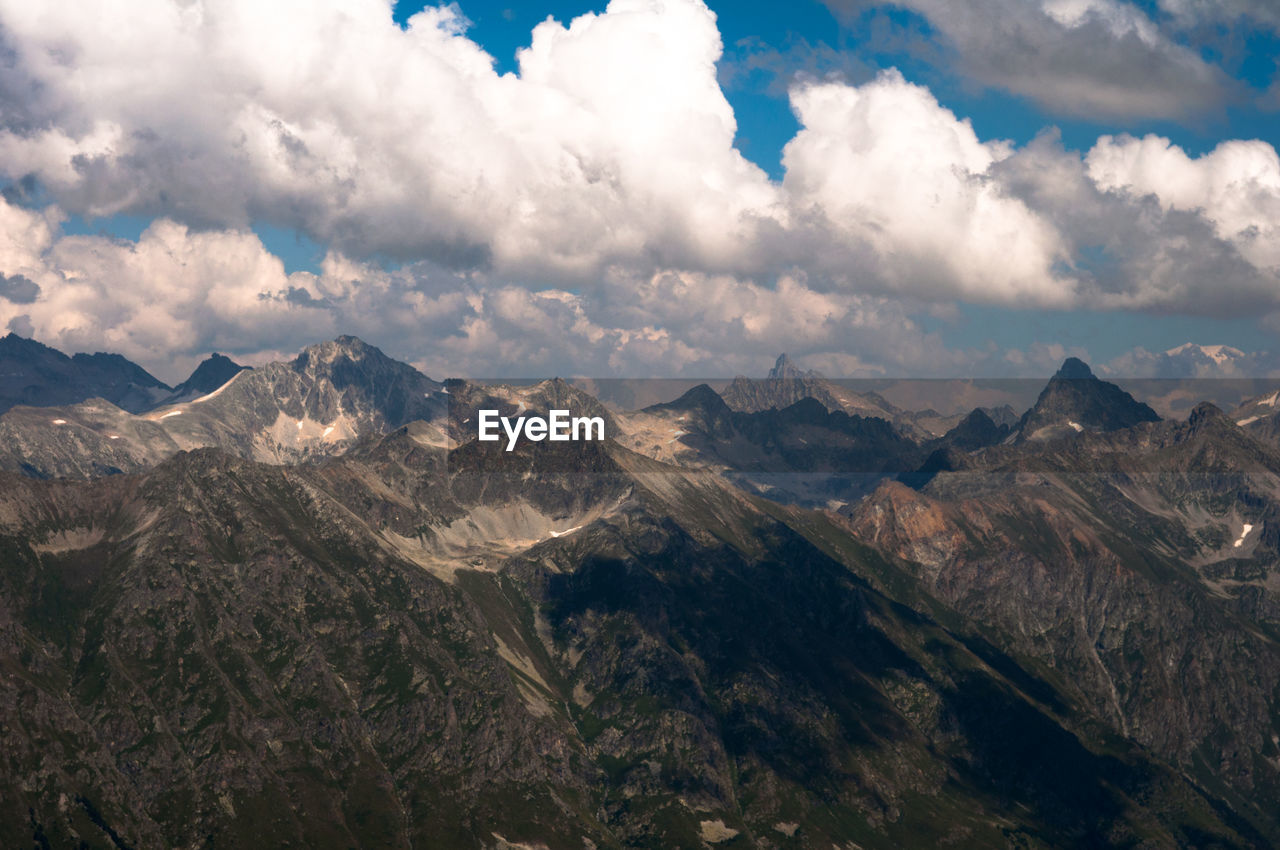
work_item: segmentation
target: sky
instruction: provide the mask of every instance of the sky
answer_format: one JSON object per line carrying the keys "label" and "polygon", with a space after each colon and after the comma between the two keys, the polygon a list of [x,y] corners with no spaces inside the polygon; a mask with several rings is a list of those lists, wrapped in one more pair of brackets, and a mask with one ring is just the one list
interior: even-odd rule
{"label": "sky", "polygon": [[[368,0],[87,0],[69,5],[0,0],[0,324],[66,351],[116,351],[175,382],[212,350],[255,365],[348,332],[437,376],[712,377],[763,373],[779,352],[833,377],[1045,376],[1073,355],[1112,375],[1280,375],[1280,8],[1271,0],[938,0],[787,2],[672,0],[469,2],[441,6]],[[1165,352],[1186,343],[1232,346],[1227,353]]]}

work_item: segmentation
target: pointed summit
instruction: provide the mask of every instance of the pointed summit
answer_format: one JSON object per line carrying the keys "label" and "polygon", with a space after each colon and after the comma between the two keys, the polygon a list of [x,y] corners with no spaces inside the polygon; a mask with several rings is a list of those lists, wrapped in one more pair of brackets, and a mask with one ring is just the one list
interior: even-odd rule
{"label": "pointed summit", "polygon": [[164,403],[168,404],[187,399],[202,396],[212,392],[225,384],[241,371],[250,368],[236,363],[226,356],[215,352],[199,364],[186,381],[175,387],[173,393]]}
{"label": "pointed summit", "polygon": [[1149,406],[1134,399],[1130,394],[1114,384],[1098,379],[1086,363],[1074,357],[1067,359],[1042,392],[1033,408],[1024,415],[1018,429],[1017,442],[1051,439],[1084,431],[1109,431],[1132,427],[1140,423],[1159,421],[1159,416]]}
{"label": "pointed summit", "polygon": [[774,367],[769,371],[768,379],[801,379],[822,377],[819,373],[809,370],[802,370],[796,366],[786,353],[782,353],[778,357]]}

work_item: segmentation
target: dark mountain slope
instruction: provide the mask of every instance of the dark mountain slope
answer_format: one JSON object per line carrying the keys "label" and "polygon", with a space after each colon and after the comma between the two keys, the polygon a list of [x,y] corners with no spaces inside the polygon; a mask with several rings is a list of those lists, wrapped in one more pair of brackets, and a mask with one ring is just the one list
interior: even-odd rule
{"label": "dark mountain slope", "polygon": [[89,354],[78,353],[71,357],[38,342],[11,333],[0,339],[0,413],[18,405],[45,407],[74,404],[92,398],[103,398],[124,409],[136,412],[148,409],[170,393],[170,388],[138,366],[120,355],[103,353]]}
{"label": "dark mountain slope", "polygon": [[236,363],[227,357],[215,352],[199,364],[189,377],[174,388],[172,394],[163,400],[162,404],[172,404],[190,400],[213,392],[225,384],[241,371],[250,368]]}
{"label": "dark mountain slope", "polygon": [[1076,358],[1068,358],[1060,369],[1050,380],[1033,407],[1023,415],[1017,430],[1017,442],[1049,439],[1087,430],[1111,431],[1131,427],[1140,423],[1158,421],[1160,417],[1149,407],[1115,385],[1096,378],[1086,364]]}

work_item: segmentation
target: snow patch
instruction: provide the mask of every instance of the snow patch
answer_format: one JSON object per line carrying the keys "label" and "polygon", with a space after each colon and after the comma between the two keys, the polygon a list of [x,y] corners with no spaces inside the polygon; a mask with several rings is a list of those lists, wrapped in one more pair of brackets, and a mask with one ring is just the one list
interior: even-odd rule
{"label": "snow patch", "polygon": [[159,419],[166,419],[175,416],[182,415],[183,411],[182,409],[170,411],[162,415]]}
{"label": "snow patch", "polygon": [[116,440],[120,439],[119,435],[110,435],[109,434],[108,439],[112,440]]}
{"label": "snow patch", "polygon": [[1240,548],[1249,534],[1253,530],[1254,526],[1248,523],[1244,523],[1242,531],[1238,539],[1233,543],[1233,548]]}
{"label": "snow patch", "polygon": [[67,424],[67,420],[59,418],[52,420],[52,424],[57,425],[63,425]]}
{"label": "snow patch", "polygon": [[563,531],[550,531],[549,534],[551,538],[558,538],[572,533],[581,529],[583,526],[576,526]]}
{"label": "snow patch", "polygon": [[1085,429],[1082,425],[1074,421],[1069,421],[1068,424],[1071,427],[1077,432],[1081,432]]}
{"label": "snow patch", "polygon": [[1241,420],[1237,420],[1236,424],[1239,426],[1246,426],[1258,420],[1262,417],[1254,415]]}

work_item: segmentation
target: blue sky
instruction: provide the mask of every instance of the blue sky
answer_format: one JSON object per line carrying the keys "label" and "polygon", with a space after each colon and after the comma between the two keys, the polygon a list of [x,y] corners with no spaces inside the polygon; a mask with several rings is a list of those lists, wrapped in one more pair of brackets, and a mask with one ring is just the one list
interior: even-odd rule
{"label": "blue sky", "polygon": [[[214,347],[253,362],[336,332],[356,332],[436,372],[584,371],[583,362],[607,374],[726,374],[761,371],[779,349],[834,375],[1042,374],[1067,352],[1135,374],[1170,368],[1152,355],[1185,342],[1226,343],[1255,354],[1240,367],[1279,375],[1280,281],[1280,12],[1263,0],[925,0],[770,3],[675,0],[380,5],[379,0],[330,0],[262,5],[245,0],[206,0],[184,7],[146,0],[126,27],[104,3],[32,17],[17,0],[0,0],[0,33],[16,58],[0,79],[0,148],[7,187],[0,275],[29,282],[0,290],[0,322],[70,350],[108,348],[176,371]],[[535,46],[522,76],[516,51]]]}

